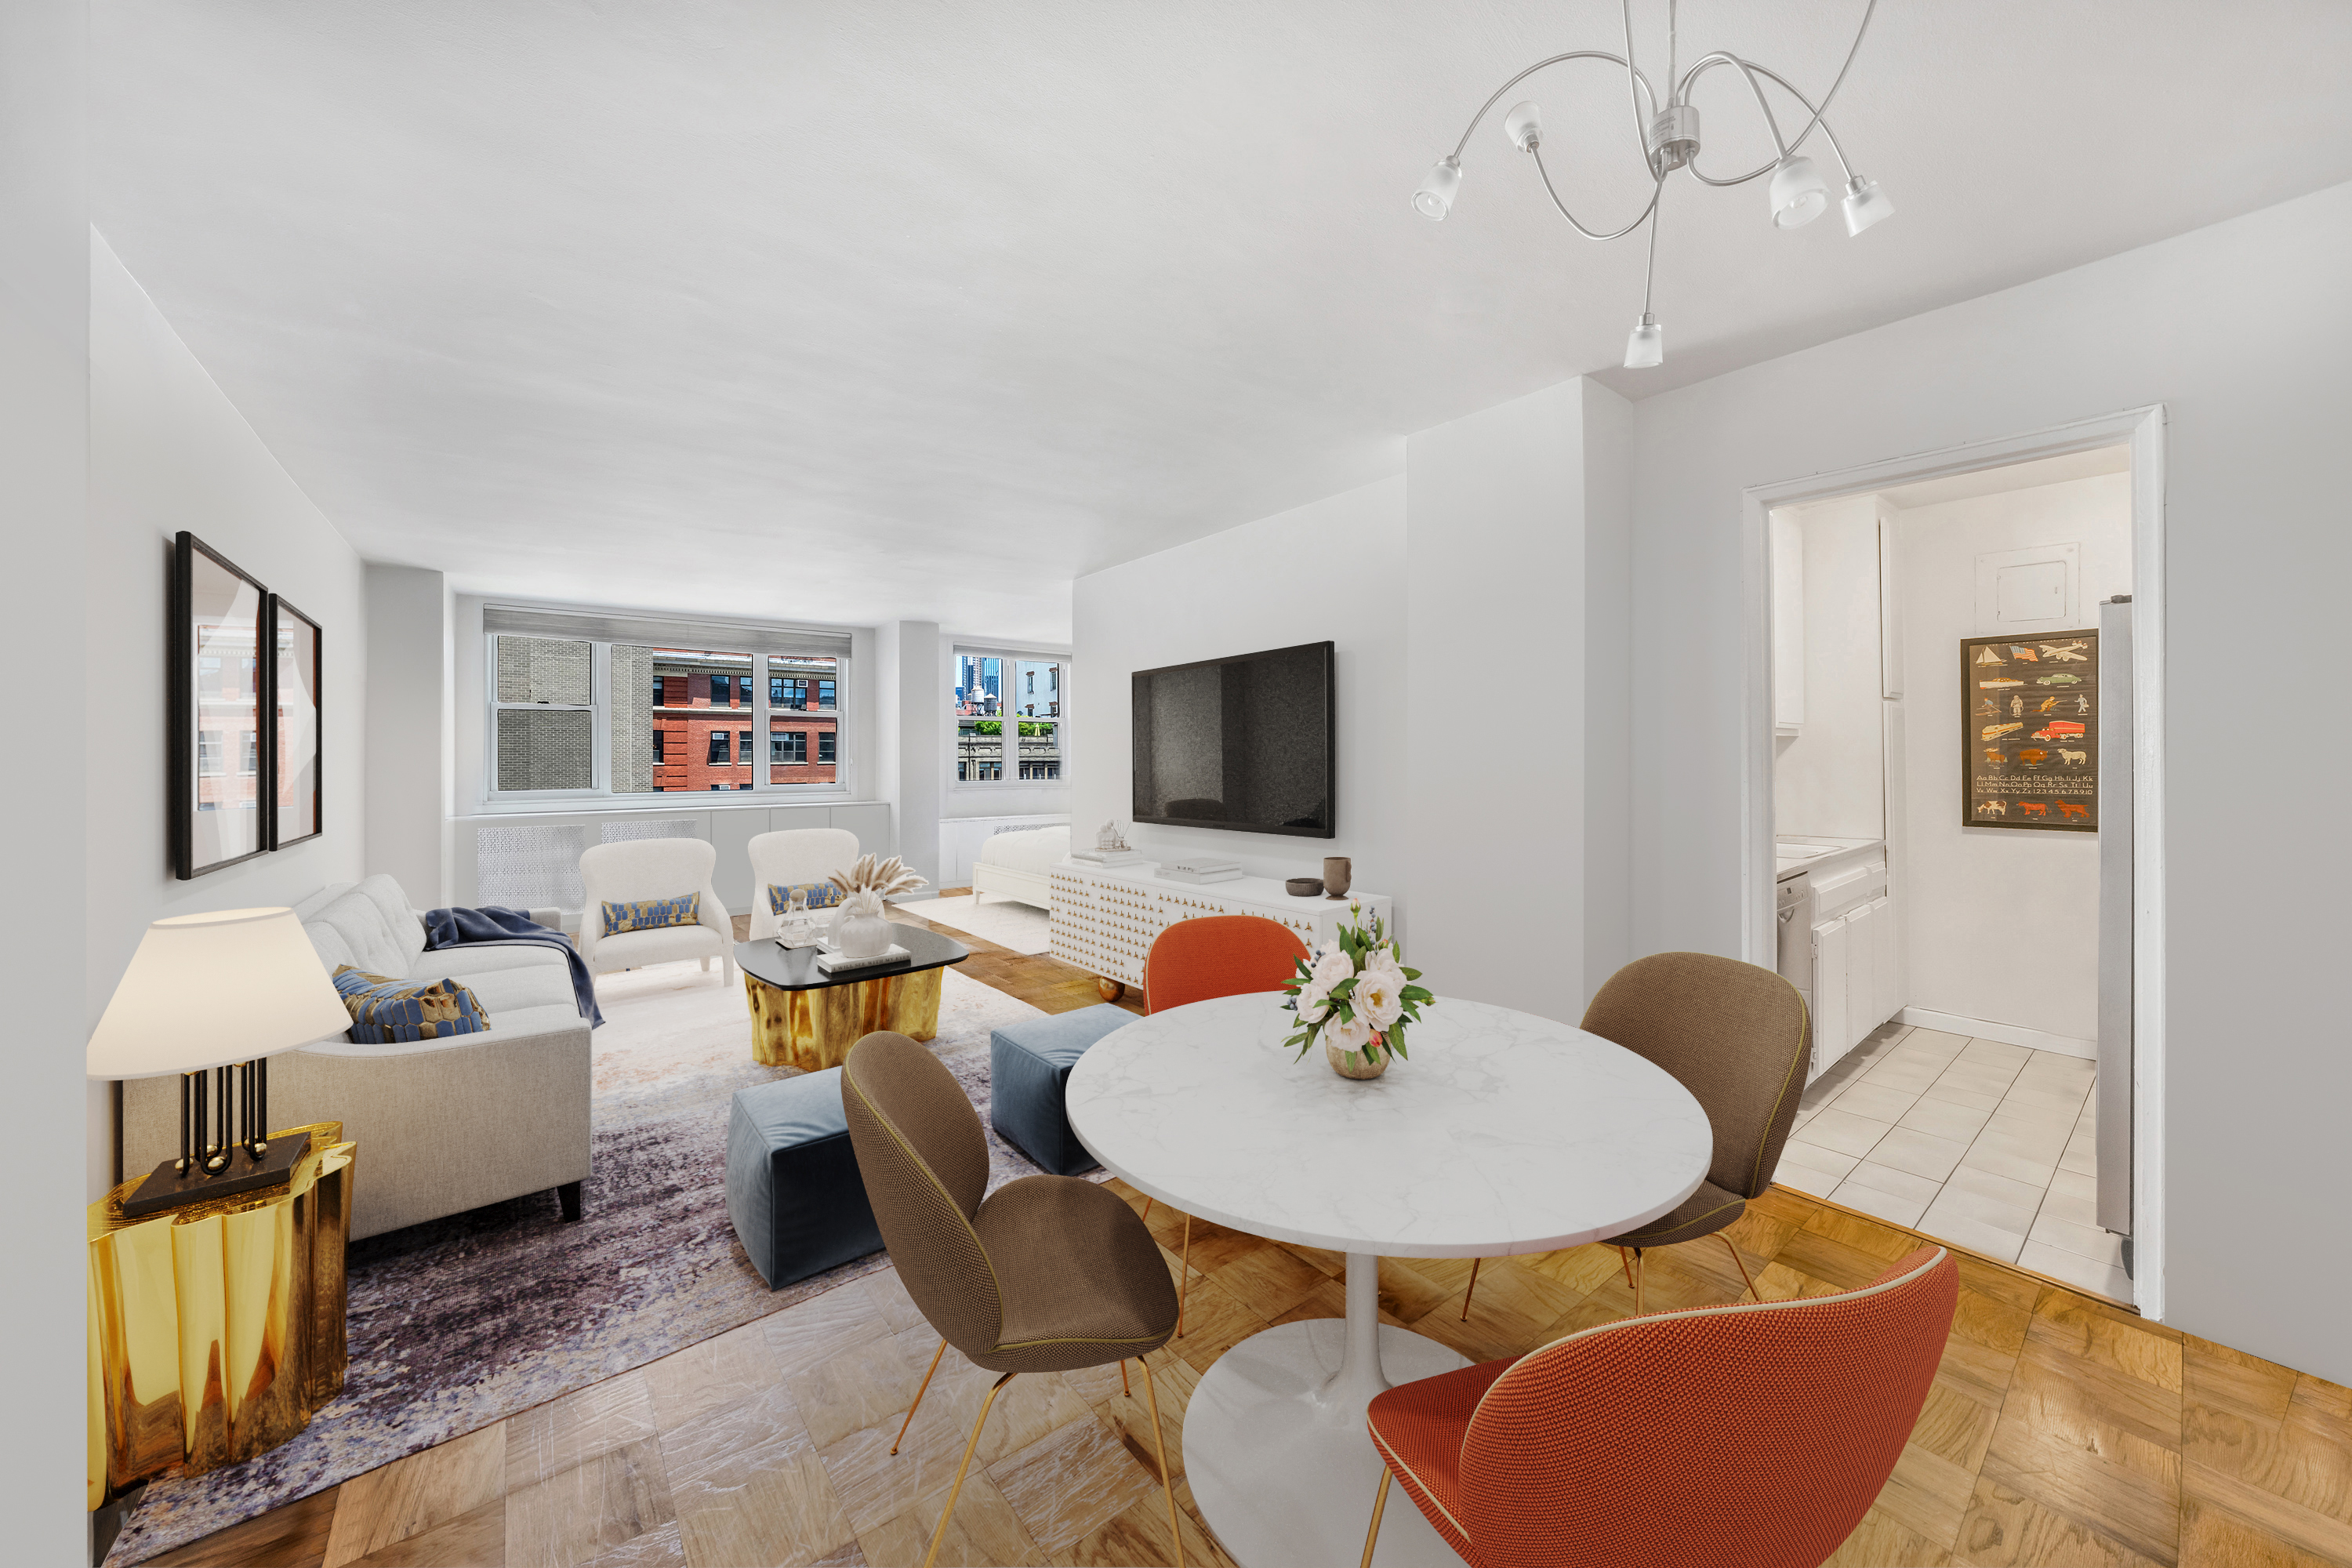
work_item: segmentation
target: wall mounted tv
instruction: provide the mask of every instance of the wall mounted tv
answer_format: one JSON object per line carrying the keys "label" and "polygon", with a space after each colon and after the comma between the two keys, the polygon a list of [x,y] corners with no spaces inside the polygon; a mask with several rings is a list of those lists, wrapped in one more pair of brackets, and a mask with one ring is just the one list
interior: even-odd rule
{"label": "wall mounted tv", "polygon": [[1133,818],[1136,822],[1325,838],[1335,837],[1335,644],[1328,641],[1137,672],[1132,677]]}

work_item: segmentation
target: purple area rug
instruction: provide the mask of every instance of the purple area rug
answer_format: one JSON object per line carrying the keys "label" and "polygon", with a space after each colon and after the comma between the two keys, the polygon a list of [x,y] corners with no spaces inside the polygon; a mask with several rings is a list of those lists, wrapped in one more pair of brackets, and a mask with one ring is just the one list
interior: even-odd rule
{"label": "purple area rug", "polygon": [[[793,1073],[752,1063],[741,990],[686,963],[604,977],[598,989],[608,1025],[595,1034],[593,1163],[580,1224],[565,1225],[551,1191],[354,1242],[348,1256],[349,1370],[343,1393],[298,1436],[257,1459],[192,1477],[171,1471],[150,1485],[106,1562],[131,1564],[796,1303],[887,1264],[880,1253],[771,1292],[738,1243],[723,1201],[728,1106],[734,1089]],[[938,1037],[930,1043],[987,1120],[990,1030],[1040,1010],[949,969]],[[991,1132],[992,1187],[1038,1169]]]}

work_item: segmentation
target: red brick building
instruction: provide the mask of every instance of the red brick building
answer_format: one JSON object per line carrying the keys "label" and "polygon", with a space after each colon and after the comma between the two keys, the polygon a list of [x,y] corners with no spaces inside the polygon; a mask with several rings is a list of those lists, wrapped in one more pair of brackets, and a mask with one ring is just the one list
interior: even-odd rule
{"label": "red brick building", "polygon": [[[751,660],[749,657],[688,653],[665,649],[656,651],[653,680],[653,785],[657,792],[750,791],[763,766],[769,784],[834,783],[839,775],[838,679],[832,660],[768,658],[765,693],[755,689]],[[758,716],[761,695],[769,710],[764,733]]]}

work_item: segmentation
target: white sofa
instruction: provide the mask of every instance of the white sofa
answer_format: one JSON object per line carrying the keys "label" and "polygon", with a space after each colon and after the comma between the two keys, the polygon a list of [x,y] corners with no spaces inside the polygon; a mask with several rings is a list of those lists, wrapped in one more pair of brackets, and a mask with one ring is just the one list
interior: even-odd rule
{"label": "white sofa", "polygon": [[1051,912],[1049,869],[1069,855],[1070,828],[1066,824],[1029,830],[1001,830],[985,841],[974,864],[971,881],[975,906],[987,895],[1007,897]]}
{"label": "white sofa", "polygon": [[[717,852],[709,842],[696,837],[625,840],[592,846],[582,854],[579,864],[585,896],[577,944],[593,975],[694,958],[707,973],[712,956],[722,960],[722,984],[732,984],[734,941],[731,920],[711,884]],[[699,892],[698,923],[605,934],[603,930],[603,904],[672,899]]]}
{"label": "white sofa", "polygon": [[[591,1025],[579,1012],[566,959],[542,943],[474,944],[427,952],[423,920],[394,879],[380,874],[357,884],[333,884],[295,907],[327,972],[348,963],[367,973],[424,982],[452,978],[474,992],[488,1016],[488,1029],[444,1040],[367,1045],[333,1036],[269,1059],[270,1121],[278,1128],[336,1120],[357,1145],[351,1234],[354,1239],[553,1187],[567,1218],[577,1218],[590,1163]],[[168,1076],[125,1083],[123,1152],[125,1178],[140,1175],[178,1152],[178,1079]],[[533,918],[552,927],[556,910],[532,910]]]}

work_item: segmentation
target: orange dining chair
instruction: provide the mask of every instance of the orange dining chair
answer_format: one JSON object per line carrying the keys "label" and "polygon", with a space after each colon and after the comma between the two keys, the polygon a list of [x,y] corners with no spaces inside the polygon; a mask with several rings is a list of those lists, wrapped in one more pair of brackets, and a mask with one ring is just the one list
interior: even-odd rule
{"label": "orange dining chair", "polygon": [[[1306,946],[1290,929],[1263,917],[1217,915],[1181,920],[1160,931],[1146,957],[1144,987],[1147,1015],[1225,995],[1281,991],[1296,977],[1296,963],[1308,955]],[[1189,1251],[1191,1215],[1186,1215],[1180,1274],[1180,1309],[1176,1336],[1183,1335],[1183,1310],[1189,1293]],[[1148,1197],[1141,1215],[1148,1220],[1153,1200]]]}
{"label": "orange dining chair", "polygon": [[1400,1385],[1373,1398],[1367,1421],[1383,1466],[1362,1562],[1370,1564],[1391,1480],[1398,1481],[1454,1552],[1477,1568],[1818,1568],[1853,1531],[1885,1484],[1916,1422],[1948,1342],[1958,1297],[1958,1265],[1942,1247],[1922,1246],[1863,1288],[1824,1297],[1724,1305],[1634,1317],[1581,1331],[1527,1353]]}

